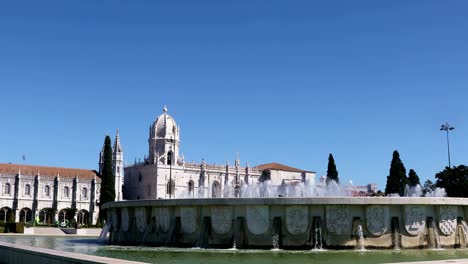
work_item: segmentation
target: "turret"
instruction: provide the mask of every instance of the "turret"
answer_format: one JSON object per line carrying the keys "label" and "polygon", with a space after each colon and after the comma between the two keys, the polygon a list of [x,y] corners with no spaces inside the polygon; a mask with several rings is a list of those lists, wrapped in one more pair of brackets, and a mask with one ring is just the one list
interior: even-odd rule
{"label": "turret", "polygon": [[119,201],[123,199],[122,193],[123,177],[124,166],[123,161],[123,150],[121,146],[120,141],[119,131],[117,130],[112,153],[112,161],[113,171],[115,178],[115,187],[116,201]]}

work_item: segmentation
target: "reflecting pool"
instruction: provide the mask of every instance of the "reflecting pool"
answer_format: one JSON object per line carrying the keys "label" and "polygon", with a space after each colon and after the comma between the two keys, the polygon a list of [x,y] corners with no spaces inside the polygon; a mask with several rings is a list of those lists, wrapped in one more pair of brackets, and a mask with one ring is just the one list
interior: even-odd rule
{"label": "reflecting pool", "polygon": [[364,263],[382,263],[447,259],[460,258],[468,258],[468,249],[419,250],[367,250],[363,251],[345,250],[325,250],[320,251],[306,250],[302,251],[264,250],[235,250],[201,249],[164,248],[129,246],[114,246],[102,244],[96,238],[64,237],[30,236],[0,236],[0,241],[11,243],[78,253],[154,263],[165,264],[173,263],[182,264],[188,263],[193,264],[254,263],[277,264],[275,263],[300,264],[309,263],[320,264],[331,263],[335,264]]}

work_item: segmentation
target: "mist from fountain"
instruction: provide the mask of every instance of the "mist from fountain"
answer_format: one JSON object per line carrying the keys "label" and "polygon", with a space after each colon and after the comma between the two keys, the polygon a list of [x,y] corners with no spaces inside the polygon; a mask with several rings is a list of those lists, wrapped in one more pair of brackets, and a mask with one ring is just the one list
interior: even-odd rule
{"label": "mist from fountain", "polygon": [[[267,198],[282,197],[293,197],[297,198],[316,197],[348,197],[352,196],[352,191],[353,186],[351,182],[345,185],[341,185],[333,181],[329,182],[328,185],[317,185],[314,176],[305,182],[298,180],[293,180],[285,182],[279,186],[273,186],[271,180],[261,182],[251,179],[248,184],[244,183],[240,185],[239,191],[239,197],[246,198],[258,198],[263,197]],[[189,192],[186,190],[181,190],[176,192],[175,197],[180,199],[201,198],[235,198],[237,190],[235,188],[235,183],[228,181],[222,190],[216,190],[206,191],[207,188],[199,188],[198,190]]]}

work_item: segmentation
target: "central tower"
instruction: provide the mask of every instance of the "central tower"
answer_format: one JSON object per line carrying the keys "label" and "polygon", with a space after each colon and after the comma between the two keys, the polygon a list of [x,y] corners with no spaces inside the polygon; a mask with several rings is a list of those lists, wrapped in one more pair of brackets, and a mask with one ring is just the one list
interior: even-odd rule
{"label": "central tower", "polygon": [[177,125],[174,119],[167,113],[168,111],[166,106],[163,107],[163,112],[153,123],[149,129],[149,163],[152,164],[177,165],[179,161],[180,128]]}

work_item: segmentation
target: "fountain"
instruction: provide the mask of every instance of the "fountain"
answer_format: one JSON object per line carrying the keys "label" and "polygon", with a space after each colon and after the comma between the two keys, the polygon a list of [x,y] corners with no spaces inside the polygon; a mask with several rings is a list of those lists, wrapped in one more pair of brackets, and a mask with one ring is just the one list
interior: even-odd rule
{"label": "fountain", "polygon": [[[349,188],[332,182],[329,186],[316,187],[314,179],[305,182],[297,181],[289,181],[278,187],[274,187],[268,182],[250,182],[241,186],[227,183],[222,191],[215,194],[223,197],[207,198],[208,192],[203,189],[185,196],[181,195],[175,199],[137,200],[114,202],[103,205],[103,209],[108,209],[110,235],[108,239],[111,244],[144,244],[160,246],[214,248],[249,248],[300,249],[313,247],[314,249],[331,248],[384,248],[393,249],[421,247],[421,241],[426,241],[431,248],[449,247],[457,245],[457,226],[462,225],[463,237],[468,235],[466,222],[462,221],[457,225],[457,218],[464,219],[468,203],[468,199],[440,197],[446,191],[437,189],[423,197],[420,188],[407,188],[407,197],[351,197]],[[464,238],[464,246],[468,239]]]}

